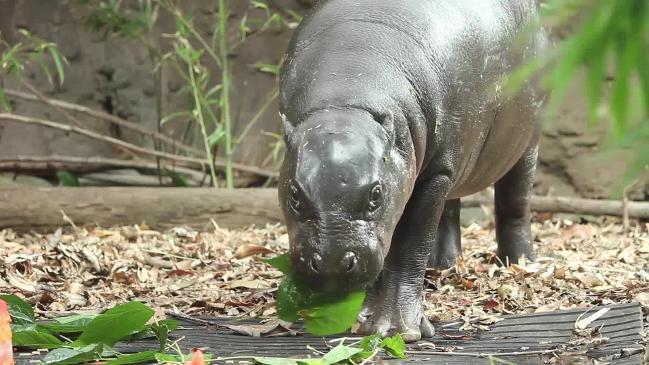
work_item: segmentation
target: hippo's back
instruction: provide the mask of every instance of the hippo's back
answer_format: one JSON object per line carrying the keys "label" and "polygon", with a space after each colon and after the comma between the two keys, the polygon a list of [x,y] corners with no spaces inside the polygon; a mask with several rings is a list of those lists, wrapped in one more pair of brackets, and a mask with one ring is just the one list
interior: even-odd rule
{"label": "hippo's back", "polygon": [[[403,109],[409,123],[419,118],[425,120],[425,153],[418,156],[417,169],[433,171],[449,168],[454,171],[452,196],[461,196],[480,190],[501,177],[519,158],[536,133],[536,128],[530,124],[532,119],[520,116],[537,114],[542,98],[530,82],[518,96],[511,98],[502,95],[498,84],[505,76],[536,55],[543,41],[537,32],[531,32],[524,38],[525,25],[536,16],[536,0],[324,0],[319,3],[301,24],[291,42],[283,72],[280,108],[291,117],[297,119],[302,111],[318,105],[333,105],[343,100],[355,105],[375,105],[391,101]],[[439,166],[438,161],[444,161],[452,166]]]}

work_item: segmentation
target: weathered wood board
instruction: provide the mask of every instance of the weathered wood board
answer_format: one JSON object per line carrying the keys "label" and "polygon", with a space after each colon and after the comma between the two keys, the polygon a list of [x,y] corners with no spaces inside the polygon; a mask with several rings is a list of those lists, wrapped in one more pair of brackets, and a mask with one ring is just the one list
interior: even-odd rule
{"label": "weathered wood board", "polygon": [[[577,346],[570,343],[574,336],[574,324],[585,310],[574,310],[522,315],[505,316],[502,321],[492,324],[489,331],[467,332],[459,330],[461,322],[436,323],[437,332],[434,337],[409,346],[410,354],[407,360],[382,360],[389,363],[454,364],[505,364],[501,360],[516,364],[547,364],[554,356],[557,364],[594,364],[596,359],[608,364],[644,364],[646,348],[640,334],[644,326],[641,307],[635,303],[606,306],[609,310],[605,315],[592,323],[589,328],[601,326],[601,336],[608,339],[604,344]],[[244,356],[251,355],[262,356],[307,357],[310,353],[307,346],[326,352],[332,339],[305,335],[286,337],[248,337],[237,334],[217,324],[258,323],[249,319],[240,321],[221,318],[202,318],[216,325],[209,326],[183,321],[182,326],[173,333],[172,340],[180,339],[180,347],[185,350],[195,347],[205,347],[217,357]],[[156,348],[156,341],[142,341],[118,346],[118,351],[133,352]],[[25,364],[37,361],[35,357],[28,354],[17,354],[17,364]],[[585,318],[602,308],[592,308],[581,318]],[[432,354],[454,348],[454,354]],[[430,348],[430,343],[434,344],[436,348]]]}

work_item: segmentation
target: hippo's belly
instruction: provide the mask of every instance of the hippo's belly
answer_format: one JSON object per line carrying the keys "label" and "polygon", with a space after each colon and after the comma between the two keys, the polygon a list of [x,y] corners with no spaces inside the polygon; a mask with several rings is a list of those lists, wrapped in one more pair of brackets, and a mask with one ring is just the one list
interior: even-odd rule
{"label": "hippo's belly", "polygon": [[490,113],[487,113],[481,122],[485,127],[471,140],[465,141],[468,147],[460,158],[458,171],[455,183],[449,195],[449,199],[458,198],[478,192],[493,184],[505,175],[518,161],[527,149],[538,137],[539,124],[537,123],[540,101],[533,87],[528,87],[515,98],[505,103],[493,106]]}

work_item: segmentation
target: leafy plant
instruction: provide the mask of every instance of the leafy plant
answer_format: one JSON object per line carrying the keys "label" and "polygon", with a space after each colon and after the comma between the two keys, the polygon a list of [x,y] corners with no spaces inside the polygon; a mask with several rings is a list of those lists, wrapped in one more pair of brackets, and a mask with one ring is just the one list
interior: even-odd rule
{"label": "leafy plant", "polygon": [[[140,302],[130,302],[116,306],[98,315],[72,315],[45,321],[36,319],[32,307],[15,295],[0,295],[0,300],[7,302],[12,322],[13,345],[20,348],[51,349],[43,358],[43,363],[53,365],[86,363],[100,360],[110,365],[134,364],[155,362],[162,363],[186,363],[191,360],[192,364],[215,361],[224,361],[236,359],[248,359],[260,364],[283,365],[295,364],[308,365],[324,365],[352,363],[372,358],[381,351],[392,357],[405,358],[405,344],[400,334],[382,339],[377,335],[369,336],[349,345],[344,344],[345,338],[341,339],[340,343],[320,358],[293,359],[289,358],[246,356],[223,358],[215,358],[210,354],[196,353],[183,354],[176,341],[168,344],[168,333],[178,327],[178,322],[174,320],[151,321],[154,311]],[[119,342],[131,341],[145,338],[157,338],[160,345],[159,349],[127,354],[119,353],[112,347]],[[288,261],[282,256],[268,261],[282,269],[287,269]]]}
{"label": "leafy plant", "polygon": [[[8,303],[12,321],[13,345],[17,347],[40,349],[51,349],[42,360],[46,364],[75,364],[95,360],[107,360],[111,364],[131,364],[154,360],[156,354],[165,352],[169,330],[177,328],[177,322],[170,320],[150,323],[154,313],[152,309],[139,302],[131,302],[116,306],[98,315],[72,315],[48,321],[36,320],[32,307],[15,295],[0,295],[0,299]],[[149,338],[156,337],[160,344],[160,350],[125,355],[117,352],[112,348],[116,343],[137,338]]]}
{"label": "leafy plant", "polygon": [[[52,75],[51,67],[46,62],[48,56],[52,61],[57,83],[62,84],[65,79],[64,65],[69,61],[62,55],[56,43],[48,42],[32,34],[24,29],[20,29],[20,33],[23,39],[13,45],[9,45],[0,37],[0,44],[5,45],[7,49],[0,55],[0,81],[5,76],[10,76],[22,82],[24,69],[30,65],[37,65],[47,78],[50,84],[55,85],[55,79]],[[8,111],[12,110],[11,104],[0,83],[0,110]]]}
{"label": "leafy plant", "polygon": [[[294,27],[294,23],[286,19],[279,13],[271,11],[266,2],[249,0],[249,10],[262,10],[266,15],[262,23],[253,24],[247,12],[243,17],[239,25],[239,41],[229,42],[228,34],[229,10],[230,0],[218,0],[218,8],[211,39],[207,39],[196,29],[192,16],[181,7],[181,2],[174,0],[138,0],[139,8],[135,10],[129,9],[119,0],[79,0],[91,10],[86,22],[93,30],[116,34],[121,37],[144,43],[155,56],[156,72],[160,72],[161,67],[167,65],[177,72],[185,84],[180,90],[189,97],[191,105],[189,110],[177,111],[165,116],[160,116],[160,125],[177,120],[190,120],[184,134],[190,138],[194,124],[199,128],[206,157],[214,162],[220,149],[225,159],[225,186],[229,188],[234,186],[233,157],[236,147],[278,95],[277,86],[257,113],[246,125],[242,133],[235,139],[234,132],[234,121],[231,115],[231,105],[232,81],[229,64],[229,53],[241,45],[252,35],[263,32],[268,29],[284,27]],[[171,52],[163,53],[152,37],[145,36],[153,28],[158,14],[161,10],[174,17],[176,28],[174,33],[166,36],[172,40],[173,48]],[[259,68],[261,72],[277,74],[278,65],[265,64]],[[218,186],[217,174],[213,163],[209,166],[213,185]],[[219,69],[219,75],[212,74],[211,70],[213,66]],[[296,13],[290,17],[298,17]]]}
{"label": "leafy plant", "polygon": [[[572,28],[567,37],[559,42],[556,48],[543,57],[522,67],[510,76],[506,89],[514,92],[527,80],[543,69],[542,82],[551,92],[545,115],[546,121],[554,116],[565,97],[572,80],[583,71],[585,72],[585,92],[588,102],[590,125],[594,125],[604,120],[611,124],[613,140],[620,145],[628,145],[634,141],[640,142],[634,165],[630,169],[630,174],[635,174],[649,162],[649,144],[641,142],[649,138],[649,66],[649,55],[646,50],[649,46],[649,3],[644,0],[611,0],[607,1],[585,0],[548,0],[541,6],[541,20],[550,23],[554,26]],[[604,94],[608,70],[615,70],[610,96]]]}

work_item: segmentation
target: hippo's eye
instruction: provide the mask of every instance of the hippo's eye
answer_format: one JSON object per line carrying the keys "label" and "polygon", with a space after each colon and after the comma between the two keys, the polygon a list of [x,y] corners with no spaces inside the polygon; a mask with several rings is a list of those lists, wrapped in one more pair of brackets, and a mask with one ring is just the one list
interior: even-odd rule
{"label": "hippo's eye", "polygon": [[290,189],[290,193],[289,204],[291,208],[295,213],[299,213],[301,206],[299,198],[299,191],[298,187],[294,184],[291,184]]}
{"label": "hippo's eye", "polygon": [[374,211],[378,209],[381,205],[382,199],[382,190],[381,185],[377,184],[371,189],[369,197],[369,207],[370,211]]}

